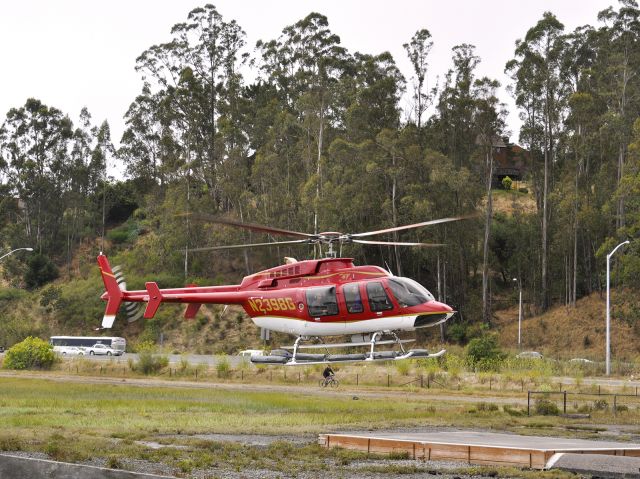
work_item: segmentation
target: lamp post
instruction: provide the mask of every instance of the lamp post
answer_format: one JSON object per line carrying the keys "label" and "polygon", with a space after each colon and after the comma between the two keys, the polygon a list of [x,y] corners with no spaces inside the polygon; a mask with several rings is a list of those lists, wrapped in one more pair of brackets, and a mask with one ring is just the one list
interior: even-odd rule
{"label": "lamp post", "polygon": [[606,375],[610,375],[610,259],[617,250],[624,245],[628,244],[630,242],[627,240],[617,245],[606,257]]}
{"label": "lamp post", "polygon": [[2,256],[0,256],[0,260],[18,251],[22,250],[29,251],[33,251],[33,248],[28,247],[24,247],[22,248],[18,248],[11,251]]}
{"label": "lamp post", "polygon": [[522,289],[521,282],[517,278],[513,278],[513,282],[518,282],[519,290],[519,303],[518,324],[518,349],[522,348],[521,347],[521,334],[522,312]]}

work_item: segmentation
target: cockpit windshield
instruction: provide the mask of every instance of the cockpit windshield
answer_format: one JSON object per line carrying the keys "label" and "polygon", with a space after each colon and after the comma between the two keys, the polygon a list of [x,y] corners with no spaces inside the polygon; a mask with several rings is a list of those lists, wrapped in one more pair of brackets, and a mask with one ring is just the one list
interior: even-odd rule
{"label": "cockpit windshield", "polygon": [[407,307],[419,305],[434,300],[434,296],[424,287],[412,279],[399,277],[388,278],[388,285],[393,294],[401,307]]}

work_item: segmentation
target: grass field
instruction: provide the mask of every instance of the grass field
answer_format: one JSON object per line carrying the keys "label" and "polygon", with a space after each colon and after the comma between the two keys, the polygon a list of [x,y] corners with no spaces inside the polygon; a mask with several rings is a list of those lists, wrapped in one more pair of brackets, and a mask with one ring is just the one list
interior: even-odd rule
{"label": "grass field", "polygon": [[[44,453],[54,460],[77,462],[92,460],[113,468],[130,468],[130,460],[145,461],[156,466],[156,471],[190,477],[198,470],[233,471],[268,469],[289,478],[306,471],[340,471],[354,461],[376,460],[364,454],[340,450],[327,450],[313,443],[317,433],[335,430],[450,425],[498,429],[521,428],[536,432],[552,426],[559,419],[516,417],[501,408],[453,401],[440,401],[423,393],[395,394],[386,396],[364,395],[356,400],[351,393],[260,391],[198,387],[155,386],[151,383],[129,384],[89,384],[20,377],[0,378],[0,450]],[[234,443],[214,441],[193,437],[197,433],[221,433],[283,435],[287,440],[279,440],[263,448]],[[421,472],[419,463],[399,465],[389,461],[381,465],[377,462],[365,467],[373,468],[371,472],[400,474]],[[546,477],[540,473],[496,468],[481,471],[506,477]],[[165,444],[169,447],[153,448],[148,442]]]}

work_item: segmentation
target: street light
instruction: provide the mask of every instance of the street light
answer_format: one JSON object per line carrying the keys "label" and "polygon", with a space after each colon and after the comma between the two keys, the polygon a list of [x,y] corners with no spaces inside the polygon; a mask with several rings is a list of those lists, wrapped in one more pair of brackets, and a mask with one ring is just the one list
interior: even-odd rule
{"label": "street light", "polygon": [[522,287],[521,283],[517,278],[513,278],[513,282],[518,282],[519,290],[519,304],[518,325],[518,349],[522,348],[521,347],[521,334],[522,312]]}
{"label": "street light", "polygon": [[11,251],[0,257],[0,260],[14,253],[15,252],[22,250],[29,251],[33,251],[33,248],[29,247],[26,247],[22,248],[18,248]]}
{"label": "street light", "polygon": [[606,375],[610,375],[610,259],[617,250],[624,245],[628,244],[630,242],[627,240],[617,245],[606,257]]}

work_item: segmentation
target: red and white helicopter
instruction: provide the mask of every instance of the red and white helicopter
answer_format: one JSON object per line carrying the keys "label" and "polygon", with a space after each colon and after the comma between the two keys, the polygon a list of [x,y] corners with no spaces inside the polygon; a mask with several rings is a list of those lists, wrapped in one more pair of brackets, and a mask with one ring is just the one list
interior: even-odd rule
{"label": "red and white helicopter", "polygon": [[[145,302],[144,318],[153,318],[161,303],[187,303],[184,318],[193,319],[202,304],[240,304],[256,325],[267,330],[295,335],[297,339],[292,347],[274,351],[268,356],[252,356],[251,361],[255,363],[292,365],[355,361],[394,360],[441,356],[444,350],[432,354],[422,349],[405,350],[403,344],[412,340],[400,340],[395,332],[434,326],[444,322],[455,313],[451,307],[435,300],[429,291],[412,279],[395,276],[379,266],[354,266],[352,259],[338,257],[334,247],[350,243],[409,246],[443,246],[429,243],[372,241],[360,238],[460,220],[468,217],[445,218],[415,224],[356,234],[330,232],[311,234],[246,223],[200,214],[196,218],[215,223],[239,227],[259,232],[300,238],[289,241],[197,248],[192,251],[302,244],[329,247],[324,259],[298,261],[285,257],[286,264],[246,276],[239,285],[211,286],[189,286],[182,288],[160,289],[156,282],[146,282],[146,290],[129,291],[119,285],[117,277],[102,252],[97,258],[106,290],[101,298],[108,302],[101,327],[111,328],[122,303]],[[329,354],[329,347],[364,347],[369,348],[366,353]],[[338,335],[351,336],[351,342],[324,344],[321,338]],[[398,344],[399,351],[374,351],[379,344]],[[303,348],[327,348],[323,354],[300,353]],[[300,344],[317,339],[321,344]]]}

